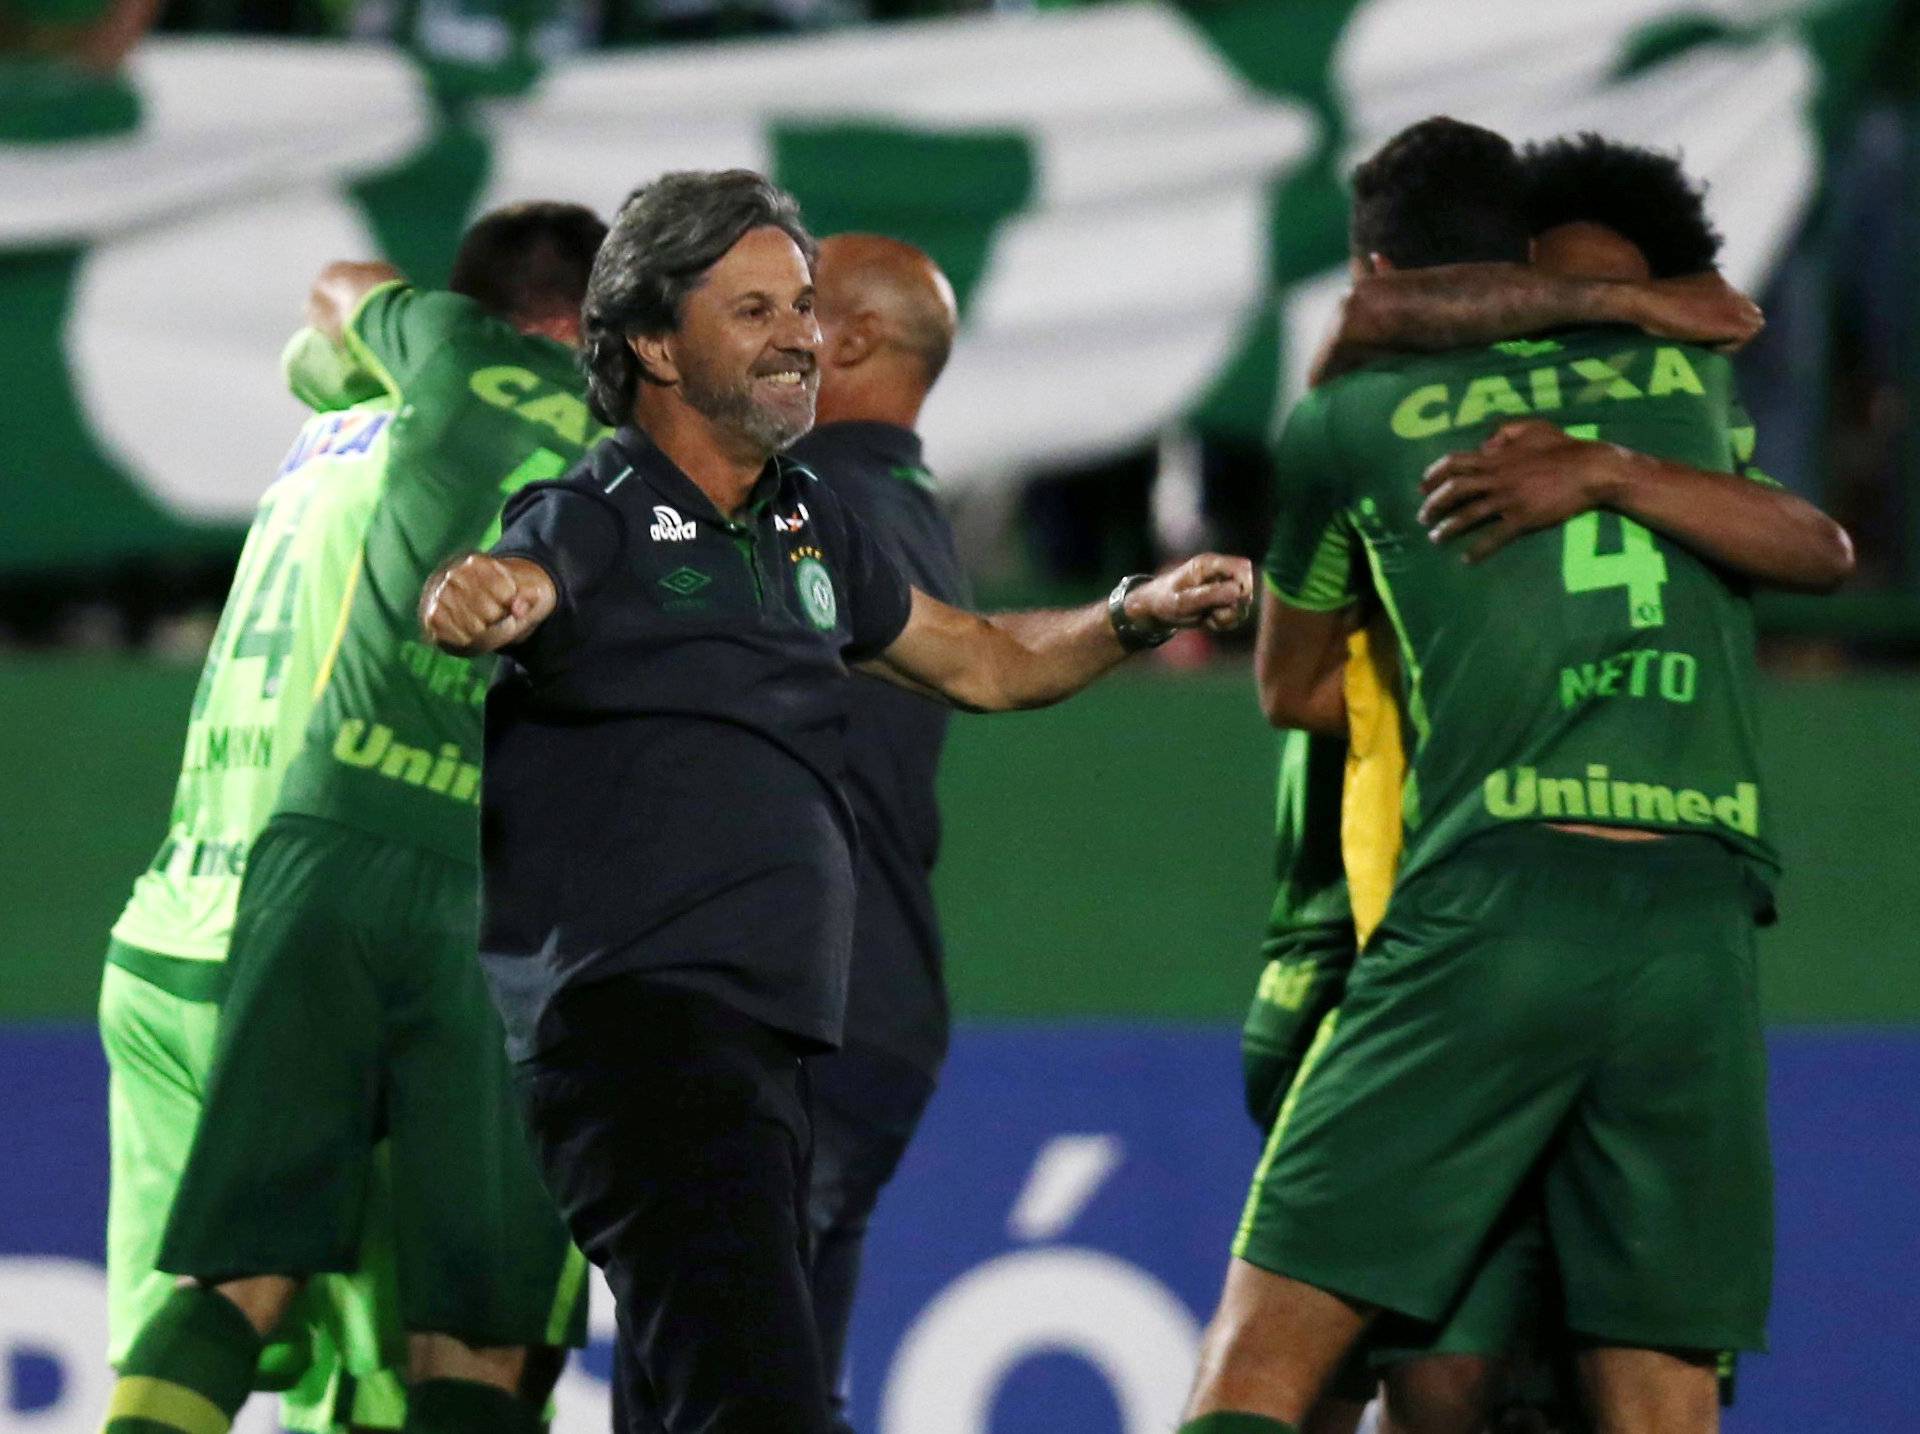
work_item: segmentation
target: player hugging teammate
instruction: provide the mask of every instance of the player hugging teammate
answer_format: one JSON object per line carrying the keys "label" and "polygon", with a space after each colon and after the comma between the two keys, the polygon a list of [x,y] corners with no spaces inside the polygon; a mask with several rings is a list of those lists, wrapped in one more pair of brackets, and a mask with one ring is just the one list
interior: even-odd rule
{"label": "player hugging teammate", "polygon": [[1249,1109],[1269,1129],[1189,1408],[1186,1434],[1349,1431],[1383,1382],[1383,1428],[1410,1434],[1476,1434],[1518,1393],[1563,1427],[1689,1434],[1718,1427],[1716,1376],[1730,1351],[1762,1346],[1771,1270],[1771,1183],[1753,941],[1777,868],[1755,750],[1752,586],[1831,590],[1852,567],[1845,533],[1750,466],[1755,440],[1717,343],[1747,338],[1758,318],[1710,272],[1719,240],[1674,161],[1588,136],[1517,155],[1497,134],[1434,119],[1400,134],[1354,175],[1354,293],[1321,366],[1327,380],[1291,414],[1278,448],[1280,514],[1268,557],[1256,672],[1263,711],[1283,729],[1279,893],[1245,1042]]}

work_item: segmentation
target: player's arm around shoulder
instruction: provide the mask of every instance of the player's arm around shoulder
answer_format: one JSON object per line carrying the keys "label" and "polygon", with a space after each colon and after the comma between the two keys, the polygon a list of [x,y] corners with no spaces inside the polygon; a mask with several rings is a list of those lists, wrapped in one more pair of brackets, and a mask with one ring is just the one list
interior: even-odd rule
{"label": "player's arm around shoulder", "polygon": [[377,377],[385,388],[397,396],[407,391],[429,361],[450,345],[463,344],[482,353],[498,348],[505,326],[485,313],[472,299],[452,292],[415,288],[397,268],[383,262],[337,261],[326,265],[314,279],[307,301],[307,325],[326,339],[340,346],[353,361]]}
{"label": "player's arm around shoulder", "polygon": [[307,298],[306,315],[308,325],[335,343],[344,342],[349,323],[369,295],[384,285],[405,283],[404,277],[397,268],[384,262],[362,261],[335,261],[326,265],[314,279]]}
{"label": "player's arm around shoulder", "polygon": [[1044,707],[1074,694],[1136,652],[1181,628],[1203,626],[1223,632],[1244,623],[1252,597],[1251,564],[1244,558],[1205,553],[1160,574],[1126,580],[1111,598],[1079,608],[984,615],[967,612],[914,589],[907,623],[870,669],[915,690],[934,693],[962,710],[987,712]]}
{"label": "player's arm around shoulder", "polygon": [[1765,324],[1759,307],[1715,273],[1656,280],[1617,280],[1568,277],[1514,263],[1474,263],[1367,274],[1356,278],[1315,361],[1312,382],[1318,385],[1395,350],[1434,352],[1493,343],[1567,325],[1628,324],[1652,335],[1733,350],[1750,341]]}
{"label": "player's arm around shoulder", "polygon": [[311,284],[305,306],[305,323],[287,342],[281,356],[282,375],[290,393],[314,412],[333,412],[379,396],[388,389],[387,376],[365,360],[346,340],[349,323],[368,295],[383,285],[402,284],[400,272],[387,263],[338,261],[323,268]]}
{"label": "player's arm around shoulder", "polygon": [[1450,455],[1434,464],[1423,478],[1421,519],[1435,544],[1459,540],[1466,563],[1483,561],[1516,537],[1558,524],[1585,511],[1608,507],[1665,535],[1709,561],[1755,583],[1791,591],[1823,594],[1837,589],[1854,571],[1853,545],[1845,529],[1812,504],[1786,491],[1743,462],[1741,473],[1717,472],[1655,457],[1616,444],[1576,439],[1551,423],[1529,421],[1505,425],[1476,450]]}
{"label": "player's arm around shoulder", "polygon": [[383,381],[358,361],[345,346],[309,325],[298,330],[284,347],[281,358],[282,377],[290,394],[315,413],[335,412],[382,397],[386,391]]}

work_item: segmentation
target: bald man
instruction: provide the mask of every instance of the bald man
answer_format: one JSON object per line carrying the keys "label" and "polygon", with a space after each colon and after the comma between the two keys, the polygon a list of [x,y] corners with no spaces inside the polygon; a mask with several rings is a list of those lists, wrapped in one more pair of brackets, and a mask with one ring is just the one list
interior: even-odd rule
{"label": "bald man", "polygon": [[[857,680],[848,739],[848,794],[860,826],[853,953],[843,1049],[811,1062],[815,1140],[810,1197],[814,1305],[841,1429],[848,1429],[840,1372],[868,1218],[916,1129],[947,1051],[948,1019],[940,933],[930,884],[941,832],[934,782],[948,724],[948,709],[868,677]],[[958,322],[952,286],[929,256],[910,245],[873,235],[846,234],[824,240],[816,267],[817,314],[822,334],[816,427],[789,451],[852,507],[917,588],[955,606],[970,606],[970,594],[915,431],[923,403],[946,363]]]}

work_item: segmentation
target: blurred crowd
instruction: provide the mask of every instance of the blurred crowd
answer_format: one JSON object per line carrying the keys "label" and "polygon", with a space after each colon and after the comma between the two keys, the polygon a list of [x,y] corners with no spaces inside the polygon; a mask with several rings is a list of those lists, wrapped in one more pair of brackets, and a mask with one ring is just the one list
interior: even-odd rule
{"label": "blurred crowd", "polygon": [[641,44],[809,32],[839,26],[988,11],[1054,8],[1089,0],[0,0],[0,54],[61,56],[97,71],[114,67],[138,37],[150,29],[162,32],[374,39],[403,43],[429,61],[467,72],[469,82],[511,86],[532,73],[525,61],[546,62],[580,50]]}
{"label": "blurred crowd", "polygon": [[[1828,165],[1826,187],[1793,251],[1762,298],[1769,330],[1740,360],[1743,388],[1761,423],[1763,466],[1849,526],[1860,550],[1860,574],[1847,595],[1816,610],[1787,603],[1767,611],[1767,627],[1794,640],[1793,658],[1821,665],[1858,654],[1920,660],[1920,258],[1920,4],[1915,4],[1865,117]],[[111,131],[113,110],[137,103],[115,74],[139,38],[148,31],[353,38],[399,42],[417,57],[445,105],[525,90],[552,61],[590,49],[796,33],[958,14],[1062,8],[1104,0],[0,0],[0,138],[7,138],[8,103],[52,86],[92,92],[95,132]],[[967,559],[988,601],[1023,602],[1085,597],[1111,571],[1145,568],[1208,545],[1258,555],[1274,509],[1266,455],[1258,445],[1177,429],[1134,451],[1079,470],[1038,474],[1013,491],[981,495],[958,517]],[[183,598],[197,615],[216,609],[226,578],[217,561],[202,575],[169,574],[163,599],[136,573],[119,590],[87,594],[83,622],[39,592],[0,590],[0,642],[149,641],[168,626]],[[85,113],[68,103],[41,113]],[[1197,8],[1225,0],[1178,0]]]}

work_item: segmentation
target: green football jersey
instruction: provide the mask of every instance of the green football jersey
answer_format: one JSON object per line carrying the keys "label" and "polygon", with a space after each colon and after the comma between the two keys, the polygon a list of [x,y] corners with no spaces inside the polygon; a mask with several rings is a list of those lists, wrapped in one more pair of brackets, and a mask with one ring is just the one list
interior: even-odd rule
{"label": "green football jersey", "polygon": [[1479,832],[1513,821],[1554,821],[1715,834],[1770,871],[1776,866],[1758,772],[1754,624],[1745,586],[1677,544],[1612,511],[1594,511],[1511,543],[1482,565],[1464,565],[1458,546],[1431,544],[1418,518],[1422,472],[1442,455],[1478,446],[1501,421],[1539,415],[1573,432],[1703,468],[1733,472],[1747,455],[1734,451],[1743,423],[1725,357],[1620,329],[1585,329],[1547,338],[1375,364],[1312,393],[1291,413],[1277,450],[1281,487],[1288,496],[1266,563],[1267,580],[1281,599],[1301,608],[1332,611],[1372,591],[1400,645],[1399,705],[1411,748],[1403,796],[1406,842],[1398,875],[1404,881]]}
{"label": "green football jersey", "polygon": [[353,582],[346,596],[302,751],[287,772],[276,809],[321,818],[477,864],[482,705],[493,662],[450,657],[422,640],[417,612],[423,581],[454,552],[490,545],[505,497],[529,482],[558,477],[606,431],[590,417],[574,352],[559,343],[522,334],[460,295],[416,290],[397,281],[373,290],[346,326],[346,347],[398,402],[380,486]]}
{"label": "green football jersey", "polygon": [[315,684],[377,495],[392,428],[392,405],[384,400],[310,418],[259,505],[193,699],[184,756],[167,835],[112,932],[117,941],[163,955],[206,961],[224,960],[248,851],[268,817],[312,711]]}
{"label": "green football jersey", "polygon": [[1315,946],[1342,933],[1351,941],[1352,923],[1341,846],[1341,817],[1347,746],[1341,740],[1292,731],[1281,734],[1275,824],[1274,868],[1276,888],[1263,943],[1263,955],[1270,959],[1284,956],[1304,945]]}

